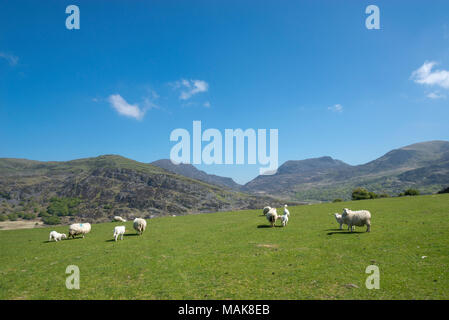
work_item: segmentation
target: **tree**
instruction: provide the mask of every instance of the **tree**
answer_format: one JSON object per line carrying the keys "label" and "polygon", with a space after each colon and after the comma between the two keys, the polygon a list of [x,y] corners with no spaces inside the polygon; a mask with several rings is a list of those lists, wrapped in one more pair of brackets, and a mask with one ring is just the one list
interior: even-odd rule
{"label": "tree", "polygon": [[360,187],[355,189],[354,189],[352,193],[352,200],[360,200],[371,199],[371,195],[370,194],[366,189]]}

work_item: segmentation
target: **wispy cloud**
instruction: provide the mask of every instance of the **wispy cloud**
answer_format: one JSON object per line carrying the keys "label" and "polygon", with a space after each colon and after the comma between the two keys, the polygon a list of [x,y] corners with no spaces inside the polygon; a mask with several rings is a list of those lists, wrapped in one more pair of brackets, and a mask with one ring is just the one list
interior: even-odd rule
{"label": "wispy cloud", "polygon": [[336,104],[327,108],[329,109],[327,110],[331,110],[331,111],[340,113],[343,112],[343,106],[340,104]]}
{"label": "wispy cloud", "polygon": [[19,59],[18,57],[11,54],[3,53],[5,52],[0,52],[0,58],[7,60],[10,65],[13,66],[17,65]]}
{"label": "wispy cloud", "polygon": [[124,98],[118,94],[114,94],[109,96],[108,100],[111,105],[119,114],[139,120],[141,120],[144,116],[146,112],[147,108],[142,109],[136,104],[133,105],[128,103]]}
{"label": "wispy cloud", "polygon": [[427,97],[431,99],[444,99],[447,97],[443,94],[438,93],[440,92],[432,92],[428,94],[427,93]]}
{"label": "wispy cloud", "polygon": [[187,100],[189,99],[194,95],[199,94],[197,93],[207,92],[209,87],[208,83],[206,81],[202,80],[190,80],[182,79],[173,83],[172,84],[173,88],[175,89],[179,89],[181,90],[180,94],[179,99],[183,100]]}
{"label": "wispy cloud", "polygon": [[206,101],[203,105],[204,107],[209,108],[211,107],[211,105],[209,101]]}
{"label": "wispy cloud", "polygon": [[449,89],[449,71],[445,70],[433,70],[434,66],[438,63],[431,61],[426,61],[420,68],[416,70],[412,73],[410,78],[416,83],[429,86],[437,86],[445,89]]}

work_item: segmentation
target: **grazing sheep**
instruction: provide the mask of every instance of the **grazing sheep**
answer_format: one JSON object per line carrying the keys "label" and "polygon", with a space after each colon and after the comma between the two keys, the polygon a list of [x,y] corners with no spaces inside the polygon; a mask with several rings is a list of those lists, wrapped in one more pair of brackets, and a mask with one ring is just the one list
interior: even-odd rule
{"label": "grazing sheep", "polygon": [[271,223],[271,227],[274,227],[276,220],[280,217],[277,214],[276,208],[271,208],[266,215],[267,220]]}
{"label": "grazing sheep", "polygon": [[284,215],[290,216],[289,210],[287,209],[288,205],[286,203],[284,206]]}
{"label": "grazing sheep", "polygon": [[114,216],[113,221],[118,222],[126,222],[126,219],[123,218],[119,216]]}
{"label": "grazing sheep", "polygon": [[125,232],[125,226],[117,226],[114,228],[114,232],[113,236],[115,239],[116,242],[117,240],[117,239],[120,235],[120,239],[123,240],[123,236]]}
{"label": "grazing sheep", "polygon": [[349,230],[353,231],[353,226],[361,226],[359,227],[366,225],[367,227],[366,232],[370,232],[371,220],[371,216],[370,212],[366,210],[354,211],[353,211],[346,208],[343,210],[342,217],[343,223],[348,225],[348,230]]}
{"label": "grazing sheep", "polygon": [[271,207],[270,206],[266,206],[265,208],[264,206],[263,213],[265,216],[271,209]]}
{"label": "grazing sheep", "polygon": [[141,218],[136,218],[133,223],[133,226],[134,228],[140,236],[145,230],[146,226],[146,220],[145,220]]}
{"label": "grazing sheep", "polygon": [[85,235],[91,231],[91,227],[90,223],[77,223],[69,226],[69,237],[75,238],[76,235],[80,235],[80,233],[83,237],[84,239]]}
{"label": "grazing sheep", "polygon": [[67,235],[66,234],[62,234],[55,231],[51,231],[49,237],[49,241],[53,240],[52,239],[57,242],[58,241],[63,240],[61,239],[66,239],[67,237]]}

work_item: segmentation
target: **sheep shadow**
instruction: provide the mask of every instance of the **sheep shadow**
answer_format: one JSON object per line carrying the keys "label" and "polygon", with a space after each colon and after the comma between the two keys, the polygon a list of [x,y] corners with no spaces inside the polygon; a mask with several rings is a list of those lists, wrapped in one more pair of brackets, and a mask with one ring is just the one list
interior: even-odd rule
{"label": "sheep shadow", "polygon": [[132,233],[130,234],[124,234],[125,237],[134,236],[138,236],[140,235],[136,233]]}
{"label": "sheep shadow", "polygon": [[[258,225],[257,228],[272,228],[271,225],[268,225],[264,224],[262,225]],[[283,226],[280,225],[275,225],[274,228],[279,228]]]}
{"label": "sheep shadow", "polygon": [[353,232],[349,231],[335,231],[333,232],[328,232],[327,234],[328,236],[336,234],[362,234],[367,232],[364,231],[351,231]]}

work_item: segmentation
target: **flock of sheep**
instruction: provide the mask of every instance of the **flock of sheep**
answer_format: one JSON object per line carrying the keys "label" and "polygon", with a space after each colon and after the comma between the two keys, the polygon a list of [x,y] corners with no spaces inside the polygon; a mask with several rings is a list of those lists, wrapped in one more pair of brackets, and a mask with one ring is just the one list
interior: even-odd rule
{"label": "flock of sheep", "polygon": [[[49,241],[61,241],[62,239],[66,239],[69,237],[75,238],[76,235],[80,235],[84,238],[85,234],[89,233],[91,231],[91,227],[90,223],[77,223],[75,224],[71,224],[69,227],[68,237],[63,233],[59,233],[55,231],[51,231],[49,237]],[[133,222],[133,227],[137,232],[140,235],[145,231],[146,227],[146,220],[140,218],[136,218]],[[119,237],[122,241],[126,230],[124,226],[115,226],[113,236],[116,242]],[[119,216],[114,217],[114,221],[126,222],[127,221]]]}
{"label": "flock of sheep", "polygon": [[[371,215],[369,211],[365,210],[353,211],[345,208],[342,214],[335,213],[334,215],[337,222],[340,226],[341,231],[343,224],[348,225],[348,230],[353,231],[355,226],[367,226],[366,232],[370,232],[371,222]],[[285,227],[289,221],[290,213],[287,207],[289,206],[285,203],[284,208],[283,215],[278,215],[276,208],[272,208],[269,206],[264,207],[263,212],[267,219],[270,223],[272,228],[275,226],[276,220],[281,220],[282,226]],[[91,227],[90,223],[77,223],[69,226],[68,236],[73,238],[77,235],[81,235],[83,236],[91,231]],[[146,220],[137,217],[133,222],[133,227],[137,232],[140,235],[146,230]],[[116,242],[119,237],[122,241],[126,230],[125,225],[114,227],[113,237]],[[49,241],[59,241],[63,239],[67,239],[67,234],[59,233],[55,231],[50,231]],[[126,222],[126,220],[116,215],[113,220],[117,222]]]}
{"label": "flock of sheep", "polygon": [[[368,210],[364,210],[354,211],[345,208],[342,214],[335,213],[334,215],[338,224],[340,225],[340,231],[342,228],[343,224],[346,224],[351,232],[354,231],[354,227],[357,226],[361,227],[366,225],[367,227],[366,232],[370,232],[371,222],[371,214]],[[284,228],[287,224],[289,219],[290,214],[287,208],[287,203],[284,206],[284,215],[278,215],[276,208],[271,208],[270,206],[264,207],[263,212],[267,219],[270,223],[272,228],[275,226],[276,220],[280,219]]]}

